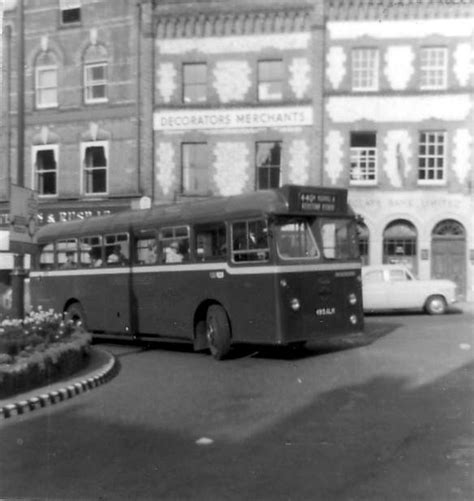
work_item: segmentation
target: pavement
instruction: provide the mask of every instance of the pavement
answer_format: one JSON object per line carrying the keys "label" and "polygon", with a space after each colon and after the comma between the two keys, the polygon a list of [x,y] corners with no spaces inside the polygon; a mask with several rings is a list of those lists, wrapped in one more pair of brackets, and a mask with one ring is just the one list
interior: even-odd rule
{"label": "pavement", "polygon": [[43,387],[35,389],[0,400],[0,420],[23,414],[68,400],[93,389],[107,382],[117,374],[118,370],[118,363],[113,355],[98,347],[92,346],[88,365],[83,369],[72,376]]}

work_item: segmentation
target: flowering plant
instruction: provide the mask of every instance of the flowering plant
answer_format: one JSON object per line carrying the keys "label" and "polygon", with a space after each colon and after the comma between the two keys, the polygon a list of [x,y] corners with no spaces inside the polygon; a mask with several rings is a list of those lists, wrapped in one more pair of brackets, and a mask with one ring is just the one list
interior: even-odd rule
{"label": "flowering plant", "polygon": [[79,327],[78,325],[71,320],[64,319],[62,314],[55,312],[51,309],[45,312],[40,306],[37,311],[33,311],[27,315],[24,319],[13,319],[7,318],[0,322],[0,354],[12,357],[37,351],[42,351],[52,344],[69,340]]}

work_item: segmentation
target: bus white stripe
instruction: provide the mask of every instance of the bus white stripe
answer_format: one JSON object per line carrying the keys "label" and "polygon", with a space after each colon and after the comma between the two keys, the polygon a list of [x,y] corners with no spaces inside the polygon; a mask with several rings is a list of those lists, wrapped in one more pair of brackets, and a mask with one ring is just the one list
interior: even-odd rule
{"label": "bus white stripe", "polygon": [[85,268],[62,270],[34,271],[30,272],[30,278],[45,277],[50,277],[96,275],[121,275],[134,274],[194,271],[224,271],[230,275],[248,275],[271,274],[323,271],[352,270],[356,270],[361,268],[361,264],[357,263],[338,263],[314,264],[274,265],[238,266],[232,267],[225,263],[209,263],[193,264],[179,264],[126,267],[120,268]]}

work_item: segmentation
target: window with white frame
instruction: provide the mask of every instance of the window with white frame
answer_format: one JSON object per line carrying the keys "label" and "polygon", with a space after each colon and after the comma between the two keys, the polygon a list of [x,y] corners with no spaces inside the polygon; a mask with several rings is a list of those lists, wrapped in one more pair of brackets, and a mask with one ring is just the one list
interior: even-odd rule
{"label": "window with white frame", "polygon": [[58,145],[42,145],[40,146],[33,146],[32,150],[33,164],[33,186],[40,196],[57,196],[58,162]]}
{"label": "window with white frame", "polygon": [[375,184],[377,180],[377,161],[376,132],[352,132],[350,135],[350,180],[351,184]]}
{"label": "window with white frame", "polygon": [[76,24],[81,22],[81,0],[60,0],[60,21],[62,25]]}
{"label": "window with white frame", "polygon": [[56,65],[51,66],[37,66],[35,69],[35,95],[36,107],[40,109],[45,108],[58,107],[58,70]]}
{"label": "window with white frame", "polygon": [[281,100],[283,96],[283,60],[267,60],[258,62],[258,101],[274,101]]}
{"label": "window with white frame", "polygon": [[108,190],[108,143],[105,141],[99,141],[95,142],[81,143],[82,175],[82,187],[83,193],[88,195],[99,194],[106,194]]}
{"label": "window with white frame", "polygon": [[447,86],[447,49],[444,47],[422,47],[420,53],[420,88],[424,90],[428,90],[445,89]]}
{"label": "window with white frame", "polygon": [[352,50],[352,91],[374,91],[378,90],[379,84],[379,51],[375,48],[356,48]]}
{"label": "window with white frame", "polygon": [[256,143],[256,164],[257,174],[256,172],[257,190],[264,189],[278,188],[280,186],[281,160],[282,141],[273,141],[269,142],[265,141]]}
{"label": "window with white frame", "polygon": [[183,103],[199,103],[207,101],[207,63],[185,63],[183,66]]}
{"label": "window with white frame", "polygon": [[208,153],[207,143],[183,143],[181,147],[182,153],[182,190],[183,194],[200,195],[209,195],[209,189]]}
{"label": "window with white frame", "polygon": [[86,63],[84,67],[84,80],[85,102],[89,104],[94,103],[107,102],[107,62],[94,62],[92,63]]}
{"label": "window with white frame", "polygon": [[418,182],[421,184],[434,184],[445,182],[446,133],[442,131],[424,131],[419,133],[418,175]]}

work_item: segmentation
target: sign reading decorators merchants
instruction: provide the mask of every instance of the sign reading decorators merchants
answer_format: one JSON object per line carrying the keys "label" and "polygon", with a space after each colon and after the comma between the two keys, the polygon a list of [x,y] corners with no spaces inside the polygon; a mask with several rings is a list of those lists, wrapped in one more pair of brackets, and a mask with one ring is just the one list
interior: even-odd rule
{"label": "sign reading decorators merchants", "polygon": [[31,252],[33,248],[33,241],[37,226],[38,200],[38,194],[33,190],[15,185],[11,185],[10,213],[9,217],[10,225],[10,232],[9,236],[11,252],[24,253]]}

